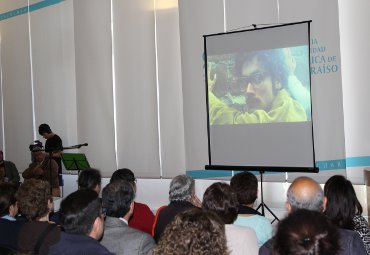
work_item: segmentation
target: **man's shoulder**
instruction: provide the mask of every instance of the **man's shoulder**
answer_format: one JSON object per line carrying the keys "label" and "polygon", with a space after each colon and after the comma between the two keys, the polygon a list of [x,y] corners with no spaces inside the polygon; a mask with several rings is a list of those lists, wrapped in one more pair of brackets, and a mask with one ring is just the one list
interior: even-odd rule
{"label": "man's shoulder", "polygon": [[259,250],[259,255],[270,255],[272,250],[273,244],[273,239],[271,238],[262,245]]}
{"label": "man's shoulder", "polygon": [[129,226],[125,223],[120,220],[121,219],[111,217],[107,217],[106,220],[105,231],[103,239],[108,239],[113,237],[118,238],[124,240],[142,239],[147,238],[152,238],[150,235],[142,231],[136,229]]}
{"label": "man's shoulder", "polygon": [[7,165],[15,166],[15,165],[12,161],[4,160],[4,164]]}
{"label": "man's shoulder", "polygon": [[341,254],[354,254],[358,255],[367,254],[367,253],[361,238],[360,238],[359,234],[354,231],[345,229],[339,229],[341,246],[343,253]]}
{"label": "man's shoulder", "polygon": [[50,248],[49,254],[54,255],[65,255],[70,254],[68,255],[81,254],[101,254],[99,255],[111,254],[106,247],[102,245],[96,240],[88,236],[83,235],[71,234],[66,233],[62,231],[59,242],[58,242]]}

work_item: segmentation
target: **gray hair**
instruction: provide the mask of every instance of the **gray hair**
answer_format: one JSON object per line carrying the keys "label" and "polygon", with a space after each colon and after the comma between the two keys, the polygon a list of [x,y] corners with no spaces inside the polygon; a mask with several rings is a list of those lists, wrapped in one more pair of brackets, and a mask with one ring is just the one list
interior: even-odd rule
{"label": "gray hair", "polygon": [[313,211],[316,211],[321,213],[324,209],[323,205],[324,193],[321,187],[319,186],[312,196],[308,197],[304,197],[300,196],[294,192],[294,190],[290,186],[287,192],[287,202],[290,204],[292,212],[293,212],[299,209],[305,209]]}
{"label": "gray hair", "polygon": [[193,178],[189,176],[183,175],[179,175],[175,177],[171,181],[170,185],[169,194],[169,199],[171,202],[174,201],[190,201],[192,197],[195,185],[195,182]]}

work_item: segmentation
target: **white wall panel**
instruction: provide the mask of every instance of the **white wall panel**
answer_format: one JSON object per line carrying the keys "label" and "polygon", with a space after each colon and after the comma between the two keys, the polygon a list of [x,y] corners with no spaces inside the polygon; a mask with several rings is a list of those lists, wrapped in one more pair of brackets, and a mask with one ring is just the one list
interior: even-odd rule
{"label": "white wall panel", "polygon": [[90,145],[83,150],[87,156],[91,166],[98,168],[102,171],[103,176],[110,176],[112,171],[116,169],[114,142],[113,93],[112,78],[112,61],[110,1],[88,0],[73,1],[74,7],[75,50],[76,68],[76,84],[77,106],[78,132],[78,138],[80,142],[86,142]]}
{"label": "white wall panel", "polygon": [[340,41],[341,47],[342,69],[343,97],[344,121],[346,148],[346,153],[347,157],[362,157],[358,163],[359,168],[355,166],[348,171],[348,176],[357,183],[363,183],[364,176],[363,169],[364,164],[369,165],[370,147],[368,142],[370,139],[370,102],[368,98],[370,93],[369,78],[369,71],[368,62],[370,58],[370,47],[369,49],[370,33],[368,26],[370,19],[368,12],[370,6],[370,2],[362,0],[353,2],[343,1],[338,1],[339,9],[339,20],[341,40]]}
{"label": "white wall panel", "polygon": [[154,7],[154,0],[121,1],[117,0],[113,2],[114,44],[116,96],[117,124],[117,150],[118,164],[119,168],[127,167],[133,170],[138,177],[159,177],[160,173],[157,96],[156,67],[155,42]]}
{"label": "white wall panel", "polygon": [[33,75],[35,98],[35,106],[36,132],[38,139],[43,140],[38,134],[38,126],[42,123],[48,123],[54,132],[62,138],[64,147],[79,143],[77,137],[76,87],[75,68],[74,32],[73,13],[73,1],[65,1],[60,4],[41,9],[31,13],[30,25],[31,31],[32,53]]}
{"label": "white wall panel", "polygon": [[157,44],[158,74],[159,104],[160,126],[162,161],[163,177],[173,177],[179,174],[184,174],[185,170],[185,152],[184,129],[183,106],[181,71],[180,36],[179,26],[178,0],[156,0],[156,20]]}
{"label": "white wall panel", "polygon": [[[28,146],[33,140],[33,129],[32,120],[33,116],[32,109],[32,102],[30,58],[29,36],[28,25],[28,18],[26,14],[1,21],[1,56],[2,76],[4,115],[4,127],[5,149],[7,159],[15,162],[19,170],[25,169],[30,162],[30,154]],[[25,7],[28,1],[23,1]]]}
{"label": "white wall panel", "polygon": [[203,35],[207,34],[223,32],[224,24],[223,0],[181,0],[179,3],[180,29],[183,93],[184,115],[185,140],[186,148],[186,167],[190,170],[203,169],[208,162],[207,118],[206,111],[206,91],[204,77],[204,63],[203,56],[204,50]]}

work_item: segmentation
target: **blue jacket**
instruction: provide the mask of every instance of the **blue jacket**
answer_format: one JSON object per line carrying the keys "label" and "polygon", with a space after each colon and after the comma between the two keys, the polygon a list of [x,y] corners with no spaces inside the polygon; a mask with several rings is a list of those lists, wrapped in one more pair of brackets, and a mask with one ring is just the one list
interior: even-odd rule
{"label": "blue jacket", "polygon": [[71,234],[62,232],[59,242],[52,246],[49,250],[49,255],[92,255],[90,254],[99,255],[109,255],[113,254],[108,251],[108,249],[103,246],[96,240],[88,236],[83,235]]}

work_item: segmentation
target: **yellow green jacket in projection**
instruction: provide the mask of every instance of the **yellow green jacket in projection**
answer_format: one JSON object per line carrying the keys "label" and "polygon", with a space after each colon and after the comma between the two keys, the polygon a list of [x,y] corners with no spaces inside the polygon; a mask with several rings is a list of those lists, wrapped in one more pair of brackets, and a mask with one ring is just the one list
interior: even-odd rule
{"label": "yellow green jacket in projection", "polygon": [[298,102],[293,99],[285,89],[283,89],[278,92],[272,104],[271,110],[267,112],[264,110],[257,110],[252,113],[245,113],[233,108],[226,105],[211,92],[209,92],[209,106],[210,124],[222,125],[223,124],[235,124],[258,123],[285,122],[296,122],[307,121],[307,117],[306,113],[304,109]]}

